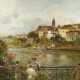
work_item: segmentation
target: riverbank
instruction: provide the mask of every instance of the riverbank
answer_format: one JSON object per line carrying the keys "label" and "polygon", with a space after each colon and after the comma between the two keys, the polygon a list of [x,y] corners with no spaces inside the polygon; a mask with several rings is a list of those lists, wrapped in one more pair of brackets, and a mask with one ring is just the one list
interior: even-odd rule
{"label": "riverbank", "polygon": [[15,48],[19,49],[17,48],[21,49],[19,48],[23,49],[22,48],[26,50],[26,49],[31,50],[62,50],[75,51],[80,51],[80,48],[72,47],[59,47],[47,48],[43,47],[45,48],[41,47],[25,47],[17,46],[13,46],[11,47],[7,47],[10,48]]}
{"label": "riverbank", "polygon": [[12,44],[7,44],[8,46],[8,48],[25,48],[30,50],[33,49],[42,49],[55,50],[71,50],[80,51],[80,45],[78,44],[73,43],[69,42],[65,42],[63,43],[59,43],[48,45],[44,45],[36,44],[29,46],[16,45]]}
{"label": "riverbank", "polygon": [[67,50],[76,51],[80,51],[80,48],[68,48],[62,47],[64,48],[57,47],[59,48],[47,48],[47,50]]}

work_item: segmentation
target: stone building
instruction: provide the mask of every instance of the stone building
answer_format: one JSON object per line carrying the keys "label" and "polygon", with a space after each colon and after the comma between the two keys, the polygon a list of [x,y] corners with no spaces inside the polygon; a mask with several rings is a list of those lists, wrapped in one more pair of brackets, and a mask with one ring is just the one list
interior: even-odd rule
{"label": "stone building", "polygon": [[57,28],[55,26],[55,19],[52,20],[52,25],[50,26],[42,25],[44,26],[39,26],[37,30],[37,31],[39,38],[45,37],[49,39],[52,37],[56,37],[55,36],[57,32]]}
{"label": "stone building", "polygon": [[[80,29],[79,28],[74,26],[75,25],[72,25],[68,24],[70,25],[65,25],[58,28],[58,32],[62,38],[63,37],[66,41],[74,41],[78,39],[79,37],[80,39]],[[76,24],[76,26],[77,26],[77,25]]]}

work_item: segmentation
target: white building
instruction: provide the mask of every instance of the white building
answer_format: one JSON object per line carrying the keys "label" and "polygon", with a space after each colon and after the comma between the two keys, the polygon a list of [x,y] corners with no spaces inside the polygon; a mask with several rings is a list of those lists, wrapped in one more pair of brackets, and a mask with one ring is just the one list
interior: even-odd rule
{"label": "white building", "polygon": [[50,39],[50,38],[55,36],[56,35],[56,31],[53,30],[55,29],[51,26],[39,26],[37,30],[37,31],[39,38],[45,37],[46,38]]}
{"label": "white building", "polygon": [[47,37],[49,40],[52,36],[53,38],[53,32],[52,31],[48,31],[47,33]]}
{"label": "white building", "polygon": [[52,22],[51,26],[45,26],[47,25],[43,26],[39,26],[37,30],[39,37],[40,38],[45,37],[49,39],[52,37],[54,37],[56,33],[55,30],[56,30],[55,27],[56,29],[55,24],[55,19],[53,19]]}
{"label": "white building", "polygon": [[65,25],[63,26],[59,28],[58,27],[58,32],[62,38],[63,37],[66,41],[74,41],[78,39],[79,37],[80,39],[80,29],[77,28],[72,25]]}

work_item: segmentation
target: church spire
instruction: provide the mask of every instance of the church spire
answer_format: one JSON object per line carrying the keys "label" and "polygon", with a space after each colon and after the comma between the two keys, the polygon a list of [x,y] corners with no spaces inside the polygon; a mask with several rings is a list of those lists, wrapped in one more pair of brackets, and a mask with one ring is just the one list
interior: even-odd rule
{"label": "church spire", "polygon": [[53,19],[52,22],[52,27],[55,27],[55,19]]}

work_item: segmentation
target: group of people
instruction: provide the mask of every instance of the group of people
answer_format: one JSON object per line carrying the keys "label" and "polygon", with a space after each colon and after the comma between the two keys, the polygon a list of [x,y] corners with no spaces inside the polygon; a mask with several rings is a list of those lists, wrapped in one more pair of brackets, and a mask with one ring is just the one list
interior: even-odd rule
{"label": "group of people", "polygon": [[4,80],[37,80],[38,76],[38,74],[40,66],[39,61],[38,63],[37,58],[33,57],[34,58],[30,58],[32,59],[26,63],[28,64],[21,64],[21,62],[17,61],[15,61],[16,54],[15,56],[15,54],[10,52],[10,53],[5,54],[5,56],[1,59],[0,60],[0,66],[4,66],[7,70],[7,72],[6,76]]}
{"label": "group of people", "polygon": [[27,63],[29,64],[25,65],[20,65],[17,61],[16,67],[16,69],[15,72],[16,70],[15,75],[16,80],[37,80],[39,71],[39,64],[36,59],[37,58],[32,58],[32,60]]}

